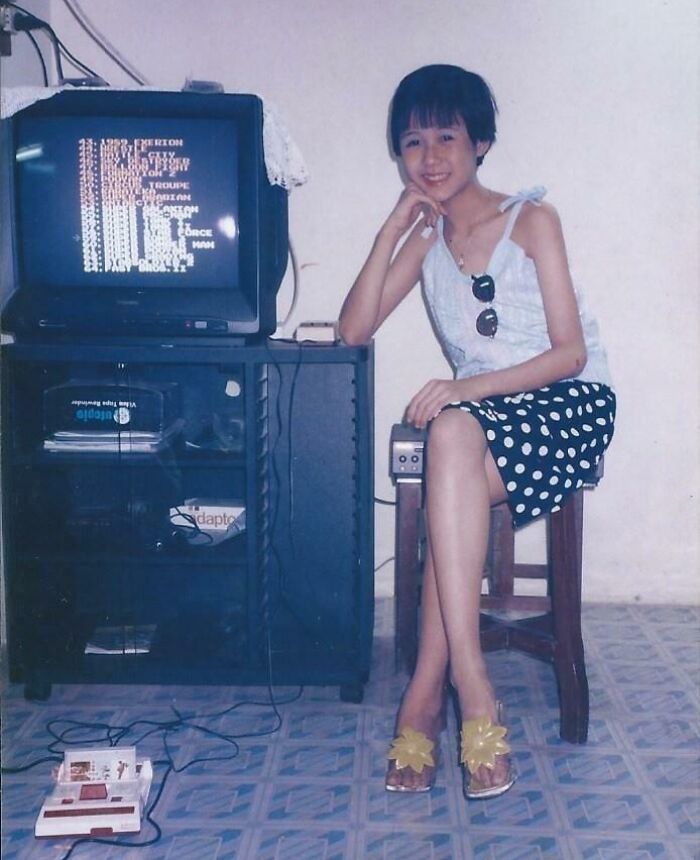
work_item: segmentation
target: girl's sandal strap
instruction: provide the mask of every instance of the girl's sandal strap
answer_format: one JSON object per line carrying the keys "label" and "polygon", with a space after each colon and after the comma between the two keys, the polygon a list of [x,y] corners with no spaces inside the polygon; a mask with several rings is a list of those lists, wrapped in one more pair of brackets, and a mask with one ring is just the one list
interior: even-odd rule
{"label": "girl's sandal strap", "polygon": [[461,761],[473,774],[481,765],[493,770],[496,764],[495,755],[507,755],[511,750],[510,746],[504,739],[507,733],[507,728],[494,724],[488,716],[482,716],[475,719],[463,721],[461,735]]}
{"label": "girl's sandal strap", "polygon": [[497,786],[480,785],[474,774],[483,766],[490,770],[496,767],[496,756],[508,756],[512,747],[504,740],[508,729],[499,725],[495,725],[489,717],[483,716],[475,719],[464,721],[462,725],[461,740],[461,761],[465,768],[465,796],[469,799],[496,797],[508,790],[515,783],[516,775],[512,762],[508,762],[508,771],[505,781]]}
{"label": "girl's sandal strap", "polygon": [[[405,727],[393,742],[388,754],[389,766],[385,783],[386,790],[390,792],[405,792],[409,793],[428,792],[433,788],[435,782],[436,768],[436,744],[423,733]],[[407,774],[407,777],[399,777],[396,782],[391,776],[392,772],[396,774],[401,773]]]}
{"label": "girl's sandal strap", "polygon": [[425,766],[434,767],[435,763],[432,753],[435,744],[422,732],[405,727],[393,741],[387,757],[389,760],[393,760],[397,770],[409,767],[417,773],[421,774]]}

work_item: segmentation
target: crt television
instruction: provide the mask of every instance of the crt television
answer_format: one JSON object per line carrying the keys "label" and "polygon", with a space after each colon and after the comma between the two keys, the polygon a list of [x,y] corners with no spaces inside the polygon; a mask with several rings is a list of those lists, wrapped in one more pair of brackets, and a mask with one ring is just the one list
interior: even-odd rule
{"label": "crt television", "polygon": [[3,329],[21,336],[97,336],[178,337],[215,336],[251,339],[271,334],[276,326],[276,297],[286,268],[288,251],[287,191],[268,182],[264,160],[262,103],[256,96],[218,93],[71,90],[36,103],[3,122],[4,177],[3,186],[3,294],[9,296],[2,313]]}

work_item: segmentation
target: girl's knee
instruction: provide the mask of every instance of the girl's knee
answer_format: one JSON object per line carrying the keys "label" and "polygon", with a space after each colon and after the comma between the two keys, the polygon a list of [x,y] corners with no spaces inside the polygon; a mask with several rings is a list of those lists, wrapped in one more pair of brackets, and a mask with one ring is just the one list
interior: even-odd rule
{"label": "girl's knee", "polygon": [[471,453],[483,457],[486,446],[486,441],[484,433],[478,421],[469,413],[457,408],[450,408],[444,410],[431,422],[428,435],[428,456],[439,457],[447,455],[465,456]]}

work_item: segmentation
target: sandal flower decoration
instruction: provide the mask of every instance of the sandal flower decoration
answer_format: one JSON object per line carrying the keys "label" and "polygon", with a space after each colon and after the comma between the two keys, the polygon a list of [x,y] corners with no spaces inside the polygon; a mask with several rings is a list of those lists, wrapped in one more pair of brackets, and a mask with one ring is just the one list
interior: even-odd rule
{"label": "sandal flower decoration", "polygon": [[482,765],[490,769],[494,768],[496,763],[495,759],[496,755],[507,755],[511,750],[509,745],[504,739],[508,729],[494,724],[488,716],[482,716],[475,719],[463,722],[462,729],[461,762],[473,773]]}
{"label": "sandal flower decoration", "polygon": [[421,774],[425,766],[434,766],[434,759],[432,755],[434,744],[424,733],[405,727],[400,733],[398,737],[394,739],[387,757],[391,760],[395,760],[395,765],[398,770],[409,767],[416,773]]}

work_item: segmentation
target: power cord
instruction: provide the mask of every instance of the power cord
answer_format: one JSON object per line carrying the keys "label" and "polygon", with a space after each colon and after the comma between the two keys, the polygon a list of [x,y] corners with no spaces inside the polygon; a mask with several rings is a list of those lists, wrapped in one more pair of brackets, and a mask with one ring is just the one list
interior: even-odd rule
{"label": "power cord", "polygon": [[100,78],[97,74],[73,55],[58,37],[48,22],[38,17],[28,10],[17,3],[7,1],[5,5],[14,9],[19,13],[13,16],[12,26],[16,32],[25,32],[35,45],[40,58],[44,75],[45,85],[48,85],[48,76],[41,51],[29,31],[42,30],[46,32],[53,46],[55,63],[58,83],[62,85],[65,81],[61,59],[61,54],[65,55],[75,68],[95,78]]}
{"label": "power cord", "polygon": [[[97,837],[86,837],[75,840],[60,860],[67,860],[79,846],[86,844],[112,845],[122,847],[147,847],[161,840],[162,830],[153,816],[171,773],[180,774],[197,764],[234,760],[240,753],[239,741],[254,738],[268,737],[278,732],[282,724],[282,716],[278,708],[298,701],[305,687],[301,686],[295,694],[280,702],[275,699],[273,686],[267,683],[268,701],[251,700],[241,701],[213,713],[188,715],[171,706],[175,718],[168,720],[135,720],[123,726],[100,723],[91,723],[59,718],[47,722],[46,731],[53,739],[46,749],[53,755],[40,758],[24,766],[1,768],[2,775],[18,774],[45,762],[61,762],[61,747],[104,745],[114,747],[124,744],[135,747],[151,735],[160,732],[165,758],[152,761],[153,766],[166,766],[165,771],[155,796],[143,816],[155,830],[155,834],[147,840],[135,842]],[[168,740],[170,736],[187,729],[196,731],[208,739],[220,742],[233,748],[229,754],[198,756],[179,766],[175,762]],[[261,731],[245,732],[224,732],[211,729],[205,722],[213,720],[221,720],[247,707],[271,707],[275,719],[272,726]],[[94,732],[94,736],[86,738],[84,732]],[[138,731],[139,736],[132,739],[128,736]]]}
{"label": "power cord", "polygon": [[390,556],[383,561],[374,568],[374,573],[376,573],[385,566],[391,562],[395,560],[395,556]]}
{"label": "power cord", "polygon": [[[287,467],[287,479],[286,496],[288,519],[287,531],[295,571],[301,576],[306,577],[304,566],[296,564],[297,554],[293,525],[295,513],[294,504],[293,447],[293,413],[296,396],[296,388],[302,364],[302,344],[295,341],[284,341],[293,344],[298,348],[287,399],[287,415],[285,423],[282,413],[283,394],[285,386],[285,378],[282,370],[283,366],[272,349],[269,341],[265,341],[269,367],[274,368],[277,375],[278,387],[274,408],[276,426],[274,440],[269,452],[269,458],[276,491],[276,502],[272,507],[274,513],[270,529],[271,536],[270,549],[275,561],[279,580],[279,597],[273,611],[273,616],[281,606],[280,597],[284,600],[285,607],[304,631],[312,637],[318,636],[318,630],[304,618],[304,613],[300,611],[287,586],[286,578],[287,566],[283,561],[275,541],[277,519],[281,509],[281,494],[283,485],[277,459],[279,443],[286,437],[287,451],[285,456]],[[262,584],[267,591],[267,581]]]}
{"label": "power cord", "polygon": [[292,269],[292,298],[286,314],[282,321],[278,323],[277,330],[284,330],[287,324],[295,312],[300,290],[300,269],[295,249],[290,235],[288,239],[288,251]]}
{"label": "power cord", "polygon": [[61,60],[58,37],[52,27],[44,20],[39,18],[24,8],[13,2],[7,2],[6,5],[15,9],[20,13],[13,16],[12,25],[13,29],[18,32],[28,32],[32,30],[42,30],[46,32],[50,39],[54,50],[54,57],[57,75],[59,82],[62,82],[64,78]]}
{"label": "power cord", "polygon": [[45,87],[49,87],[49,81],[47,67],[39,45],[37,41],[28,29],[25,33],[32,45],[38,57],[42,70],[42,74],[43,82]]}

